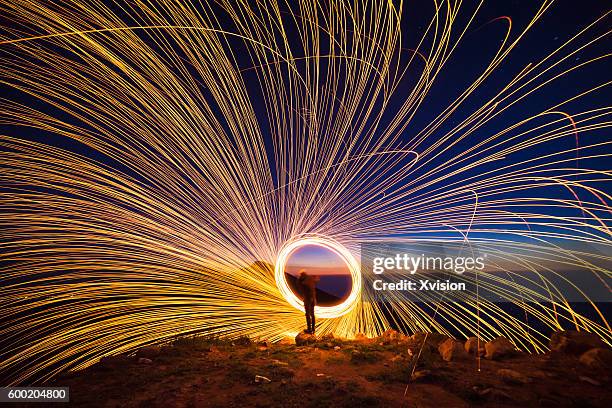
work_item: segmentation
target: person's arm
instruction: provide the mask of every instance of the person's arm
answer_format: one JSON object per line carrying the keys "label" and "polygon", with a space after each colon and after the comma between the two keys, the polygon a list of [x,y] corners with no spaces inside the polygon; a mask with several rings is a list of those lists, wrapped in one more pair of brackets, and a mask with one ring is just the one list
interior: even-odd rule
{"label": "person's arm", "polygon": [[297,281],[297,288],[298,294],[301,298],[303,301],[305,297],[305,290],[303,282],[299,279]]}

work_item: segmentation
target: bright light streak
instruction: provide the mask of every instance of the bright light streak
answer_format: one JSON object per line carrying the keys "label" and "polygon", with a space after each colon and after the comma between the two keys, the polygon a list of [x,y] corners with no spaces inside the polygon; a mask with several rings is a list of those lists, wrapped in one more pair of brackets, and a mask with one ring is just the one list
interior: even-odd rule
{"label": "bright light streak", "polygon": [[275,278],[277,286],[282,295],[292,306],[304,313],[304,308],[303,301],[293,292],[289,286],[285,276],[285,267],[293,252],[304,246],[313,245],[328,249],[337,255],[347,266],[351,274],[352,283],[350,292],[346,299],[338,305],[328,306],[315,306],[315,316],[323,318],[332,318],[339,317],[347,313],[353,309],[359,299],[361,294],[362,282],[359,264],[347,248],[333,239],[322,236],[296,238],[288,241],[282,248],[277,258],[275,268]]}

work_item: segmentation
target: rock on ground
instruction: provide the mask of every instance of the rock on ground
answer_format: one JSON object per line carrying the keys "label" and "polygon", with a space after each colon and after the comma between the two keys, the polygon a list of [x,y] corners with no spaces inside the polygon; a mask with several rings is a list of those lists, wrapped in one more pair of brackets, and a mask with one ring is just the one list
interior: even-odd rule
{"label": "rock on ground", "polygon": [[573,331],[574,330],[569,330],[565,331],[561,331],[553,333],[549,344],[551,351],[577,355],[594,348],[604,348],[606,347],[602,340],[597,335],[593,333]]}
{"label": "rock on ground", "polygon": [[465,351],[471,354],[481,356],[485,356],[485,341],[480,340],[476,337],[471,337],[466,340],[464,347]]}
{"label": "rock on ground", "polygon": [[501,336],[485,344],[485,358],[493,360],[506,356],[513,354],[516,350],[513,344],[509,340],[502,336]]}
{"label": "rock on ground", "polygon": [[406,340],[409,342],[414,343],[422,343],[425,341],[433,346],[437,348],[440,344],[450,338],[450,337],[444,334],[438,333],[432,333],[416,332]]}
{"label": "rock on ground", "polygon": [[443,360],[448,361],[463,359],[467,359],[469,356],[465,350],[462,342],[450,338],[439,344],[438,350]]}
{"label": "rock on ground", "polygon": [[605,370],[609,371],[612,367],[612,351],[607,348],[594,348],[582,354],[579,359],[580,363],[591,369],[600,370]]}
{"label": "rock on ground", "polygon": [[316,343],[317,341],[317,337],[316,335],[303,332],[300,332],[295,338],[295,343],[297,346],[301,346]]}
{"label": "rock on ground", "polygon": [[383,345],[394,344],[396,344],[405,341],[408,337],[403,334],[398,332],[398,331],[391,329],[389,329],[382,333],[378,340],[382,342]]}

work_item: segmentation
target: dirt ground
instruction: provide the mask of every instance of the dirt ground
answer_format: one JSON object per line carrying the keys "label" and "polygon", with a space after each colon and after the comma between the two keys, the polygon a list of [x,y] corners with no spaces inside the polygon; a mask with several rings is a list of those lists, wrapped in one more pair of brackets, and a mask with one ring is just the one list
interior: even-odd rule
{"label": "dirt ground", "polygon": [[[608,372],[595,373],[582,367],[574,357],[561,355],[531,355],[523,353],[500,361],[480,360],[480,372],[476,358],[446,362],[435,352],[424,352],[419,358],[413,378],[414,347],[404,342],[389,344],[374,341],[360,342],[334,339],[309,345],[251,343],[248,339],[229,341],[189,338],[161,348],[156,355],[147,360],[134,356],[118,356],[109,358],[86,370],[61,376],[49,385],[70,387],[70,406],[87,407],[303,407],[475,407],[611,407],[612,401]],[[515,382],[500,377],[498,369],[511,369],[524,376]]]}

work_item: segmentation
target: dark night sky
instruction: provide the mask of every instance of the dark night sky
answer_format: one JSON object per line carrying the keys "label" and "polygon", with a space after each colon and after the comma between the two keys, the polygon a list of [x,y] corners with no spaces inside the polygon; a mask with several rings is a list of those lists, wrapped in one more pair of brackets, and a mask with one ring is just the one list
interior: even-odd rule
{"label": "dark night sky", "polygon": [[[435,84],[411,124],[400,138],[406,144],[428,123],[466,88],[482,71],[501,42],[506,29],[505,20],[491,21],[501,16],[511,16],[514,25],[511,39],[524,27],[539,6],[538,2],[525,1],[491,1],[485,3],[462,42],[437,78]],[[482,104],[483,100],[495,94],[499,87],[519,72],[526,64],[540,60],[582,28],[606,12],[608,8],[605,1],[588,0],[582,1],[563,0],[555,3],[525,37],[496,71],[486,81],[436,133],[441,135]],[[559,101],[607,81],[609,77],[609,63],[605,60],[583,68],[545,87],[490,122],[475,135],[465,142],[467,147],[531,114],[537,113]],[[433,12],[433,1],[404,1],[403,46],[407,48],[415,47]],[[0,130],[5,134],[43,141],[51,145],[60,146],[106,163],[125,171],[122,166],[83,145],[65,138],[28,129],[3,125]],[[577,101],[566,105],[563,109],[570,114],[591,108],[605,106],[610,101],[610,88],[607,87]],[[609,52],[610,41],[603,40],[561,64],[555,71],[559,72],[590,58]],[[72,121],[65,114],[3,85],[2,92],[5,98],[25,103],[62,118]],[[574,138],[569,137],[564,141],[556,141],[550,145],[544,144],[520,153],[520,160],[538,156],[561,149],[560,143],[566,143],[567,150],[576,146]],[[255,73],[246,72],[247,83],[253,83],[252,95],[256,112],[265,135],[268,131],[263,103],[256,102],[260,96]],[[401,94],[410,84],[408,79],[400,87],[385,114],[386,119],[392,118],[403,99]],[[587,144],[610,139],[606,129],[580,135],[580,140]],[[478,2],[466,1],[458,17],[457,32],[463,25]],[[582,40],[579,44],[604,32],[609,28],[609,17]],[[608,170],[608,166],[605,159],[589,160],[588,167]],[[238,50],[238,61],[242,69],[251,65],[246,52],[241,58]],[[560,193],[552,188],[548,194],[553,197]],[[451,150],[448,154],[452,156],[458,150]],[[220,14],[221,21],[228,21]],[[487,170],[486,165],[478,171]]]}

